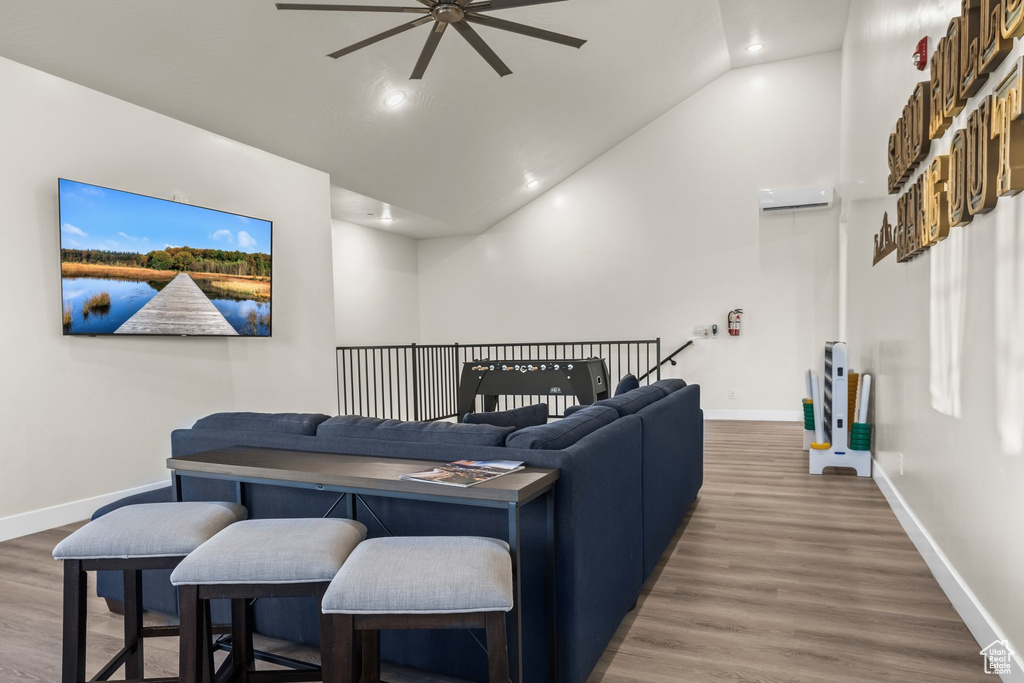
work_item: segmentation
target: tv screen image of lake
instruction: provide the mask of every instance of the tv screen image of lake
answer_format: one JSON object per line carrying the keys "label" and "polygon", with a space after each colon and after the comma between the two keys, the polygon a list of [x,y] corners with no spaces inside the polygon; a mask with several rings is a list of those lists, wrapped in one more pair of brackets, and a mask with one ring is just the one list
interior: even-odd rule
{"label": "tv screen image of lake", "polygon": [[66,334],[103,335],[269,336],[271,332],[271,222],[64,180],[60,181],[63,328]]}

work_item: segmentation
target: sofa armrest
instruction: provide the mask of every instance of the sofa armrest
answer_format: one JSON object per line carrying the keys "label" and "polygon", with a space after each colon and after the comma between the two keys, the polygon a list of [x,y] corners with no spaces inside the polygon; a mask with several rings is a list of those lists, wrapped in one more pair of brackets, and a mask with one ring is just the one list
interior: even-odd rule
{"label": "sofa armrest", "polygon": [[[557,590],[561,680],[585,682],[625,616],[635,603],[642,587],[642,531],[641,420],[634,415],[619,419],[562,451],[529,451],[530,465],[559,468],[561,478],[556,488],[558,551],[558,573]],[[508,457],[515,460],[528,458],[523,450],[509,449]]]}
{"label": "sofa armrest", "polygon": [[639,415],[643,422],[643,458],[644,580],[651,575],[676,533],[703,484],[703,416],[700,406],[700,385],[691,385],[670,394],[660,401],[640,411]]}

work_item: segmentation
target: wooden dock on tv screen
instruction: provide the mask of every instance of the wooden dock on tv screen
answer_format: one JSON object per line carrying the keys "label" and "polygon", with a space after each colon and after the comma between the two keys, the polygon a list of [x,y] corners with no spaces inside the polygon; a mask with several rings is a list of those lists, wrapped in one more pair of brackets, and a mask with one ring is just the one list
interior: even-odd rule
{"label": "wooden dock on tv screen", "polygon": [[234,328],[186,273],[180,273],[143,307],[116,330],[114,334],[189,335],[239,336]]}

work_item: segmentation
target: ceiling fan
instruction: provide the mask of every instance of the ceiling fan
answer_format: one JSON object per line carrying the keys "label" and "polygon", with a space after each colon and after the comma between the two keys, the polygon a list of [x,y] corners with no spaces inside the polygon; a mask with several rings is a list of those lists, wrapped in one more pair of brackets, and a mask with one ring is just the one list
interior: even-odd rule
{"label": "ceiling fan", "polygon": [[327,55],[336,59],[383,40],[420,26],[433,22],[433,26],[412,74],[411,79],[422,79],[442,37],[450,24],[488,63],[502,77],[511,74],[511,70],[497,55],[470,24],[476,24],[577,48],[581,47],[588,41],[490,16],[482,12],[566,1],[562,0],[416,0],[424,7],[403,7],[290,3],[276,3],[277,9],[284,10],[403,13],[424,15],[412,21],[366,39]]}

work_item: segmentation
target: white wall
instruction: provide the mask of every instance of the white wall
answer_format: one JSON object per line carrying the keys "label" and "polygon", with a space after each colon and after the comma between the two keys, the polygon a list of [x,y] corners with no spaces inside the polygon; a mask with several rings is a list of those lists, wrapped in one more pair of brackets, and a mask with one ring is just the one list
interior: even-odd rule
{"label": "white wall", "polygon": [[[897,264],[894,254],[872,269],[872,235],[879,230],[885,210],[895,225],[896,197],[885,195],[887,138],[915,84],[928,76],[913,69],[910,56],[920,36],[931,35],[931,50],[961,3],[919,0],[866,0],[852,5],[843,61],[843,181],[848,193],[859,198],[849,206],[850,252],[850,340],[853,363],[874,375],[877,462],[975,598],[997,629],[989,634],[966,618],[978,638],[989,638],[1001,632],[1024,648],[1024,581],[1024,458],[1021,453],[1024,407],[1024,365],[1020,342],[1024,327],[1024,241],[1020,236],[1024,197],[1000,199],[996,210],[965,228],[954,228],[950,238],[909,264]],[[969,105],[943,140],[933,143],[933,153],[947,153],[951,135],[998,79],[994,78]],[[1020,40],[999,73],[1003,73],[1024,51]],[[945,350],[963,344],[959,361]]]}
{"label": "white wall", "polygon": [[[667,351],[685,342],[694,325],[718,323],[722,337],[687,350],[678,367],[666,371],[701,384],[705,409],[799,412],[804,371],[836,333],[838,211],[758,218],[757,188],[837,182],[839,169],[839,52],[731,71],[483,235],[420,242],[420,327],[424,343],[650,338],[660,336]],[[735,307],[746,310],[742,338],[725,338],[726,314]]]}
{"label": "white wall", "polygon": [[342,221],[334,220],[333,235],[336,342],[340,346],[407,344],[419,341],[419,306],[417,248],[415,240]]}
{"label": "white wall", "polygon": [[[95,501],[52,510],[41,517],[23,513],[168,480],[169,432],[211,412],[225,410],[336,411],[333,372],[333,319],[329,179],[324,174],[0,58],[0,151],[0,202],[3,266],[0,270],[0,288],[4,299],[0,358],[0,538],[86,517]],[[66,177],[161,197],[184,191],[192,203],[274,220],[274,338],[263,339],[68,338],[61,334],[57,177]]]}

